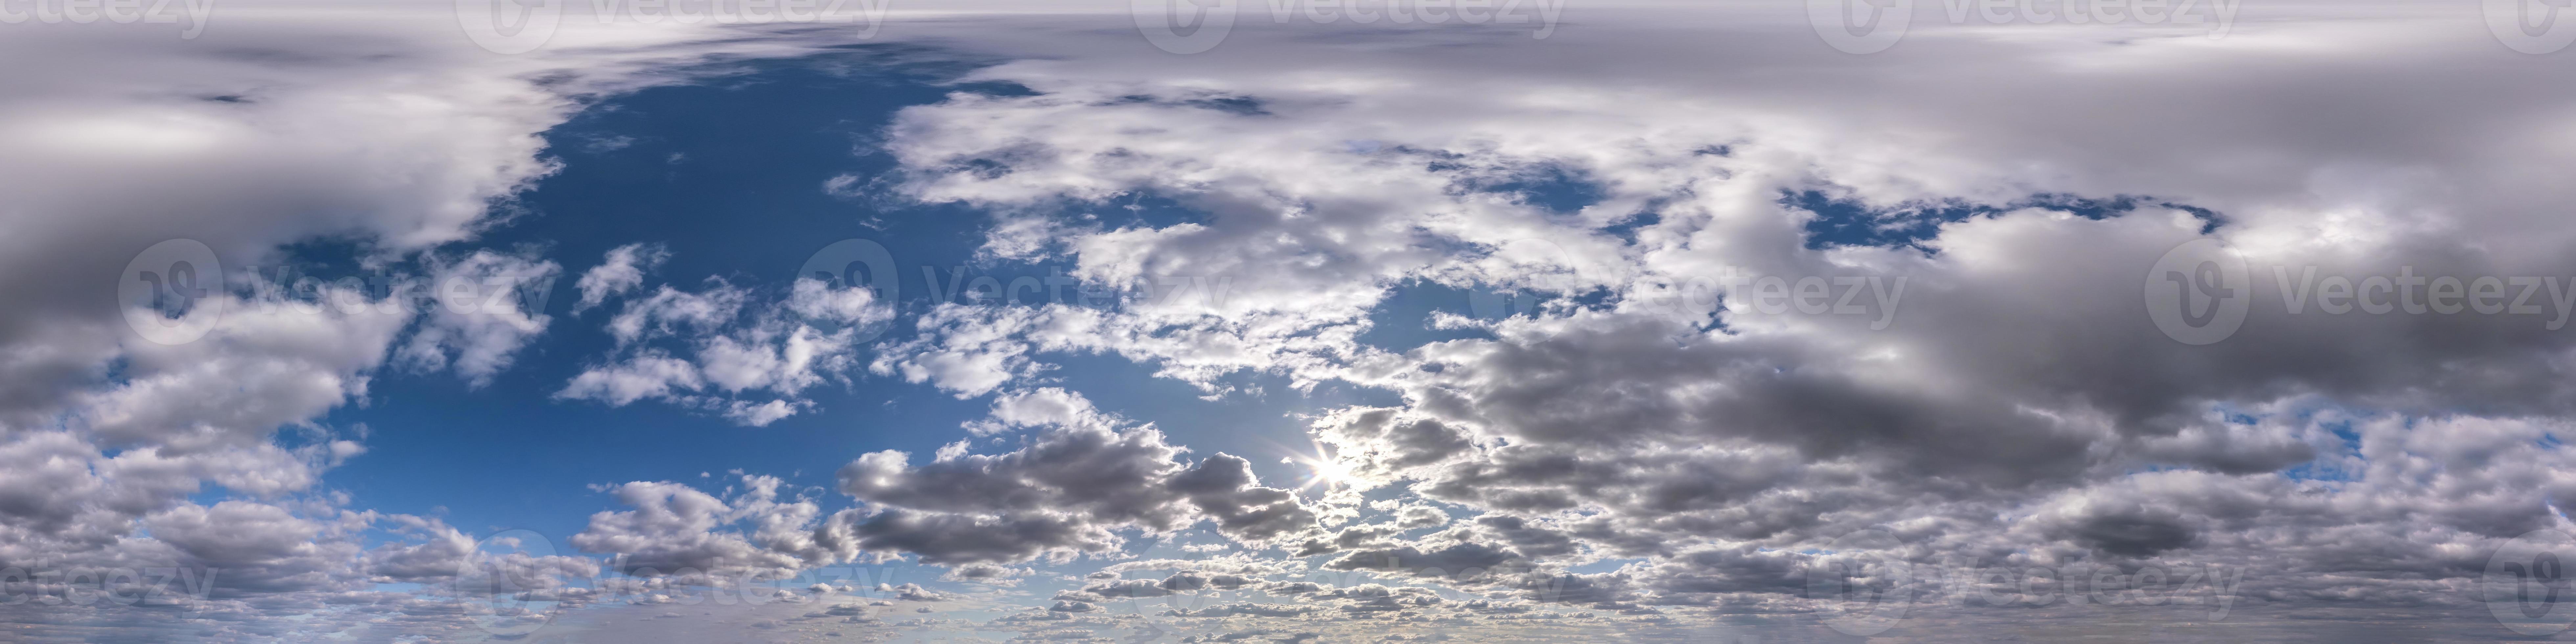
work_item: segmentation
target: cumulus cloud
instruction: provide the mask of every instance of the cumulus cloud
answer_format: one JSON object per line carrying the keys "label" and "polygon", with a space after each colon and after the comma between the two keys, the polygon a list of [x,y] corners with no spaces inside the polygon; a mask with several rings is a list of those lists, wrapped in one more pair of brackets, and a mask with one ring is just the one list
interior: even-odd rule
{"label": "cumulus cloud", "polygon": [[[1109,307],[940,305],[920,321],[921,337],[889,345],[871,369],[973,398],[1044,380],[1053,355],[1114,354],[1222,396],[1227,375],[1248,372],[1387,390],[1402,402],[1326,410],[1312,428],[1358,488],[1455,504],[1474,518],[1425,538],[1357,525],[1307,548],[1342,569],[1408,569],[1387,559],[1484,568],[1634,560],[1618,572],[1570,576],[1552,599],[1642,615],[1650,604],[1806,609],[1783,583],[1818,562],[1795,553],[1868,528],[1897,530],[1907,556],[2055,562],[2222,561],[2309,580],[2264,596],[2284,606],[2356,595],[2391,600],[2475,576],[2473,564],[2434,553],[2485,553],[2520,531],[2562,525],[2550,493],[2500,494],[2481,473],[2409,492],[2354,483],[2377,467],[2432,466],[2390,445],[2501,430],[2525,440],[2477,458],[2557,460],[2553,428],[2571,400],[2555,375],[2570,346],[2544,304],[2528,315],[2323,315],[2280,307],[2303,267],[2349,276],[2571,275],[2564,231],[2535,215],[2568,198],[2566,186],[2516,169],[2561,162],[2565,152],[2503,143],[2565,102],[2509,74],[2456,79],[2483,99],[2445,102],[2437,125],[2379,81],[2510,62],[2488,42],[2415,35],[2388,49],[2331,44],[2380,28],[2339,20],[2291,20],[2243,30],[2208,48],[2101,27],[2003,41],[1932,25],[1904,56],[1811,58],[1781,52],[1812,36],[1794,16],[1747,9],[1743,39],[1698,40],[1641,27],[1655,12],[1602,14],[1594,56],[1754,63],[1720,68],[1560,66],[1533,49],[1453,42],[1397,68],[1344,64],[1377,51],[1309,49],[1280,69],[1295,30],[1245,27],[1220,51],[1187,60],[1068,49],[979,71],[1032,92],[966,96],[905,112],[888,139],[912,198],[977,206],[994,214],[983,252],[1002,259],[1073,261],[1083,279],[1118,285],[1173,275],[1227,283],[1223,299],[1124,299]],[[2160,334],[2138,299],[2147,268],[2179,243],[2222,241],[2254,267],[2252,316],[2228,342],[2195,348]],[[1445,339],[1411,342],[1375,314],[1415,310],[1439,288],[1554,298],[1510,316],[1469,309],[1432,317]],[[2407,105],[2328,124],[2283,92],[2209,93],[2214,68]],[[2388,526],[2374,509],[2441,488],[2459,494],[2422,534],[2365,538],[2276,504],[2333,506],[2361,525]],[[1921,86],[1975,60],[2050,60],[2025,75]],[[1194,215],[1178,223],[1097,216],[1138,198],[1169,199]],[[1846,84],[1772,73],[1784,57],[1849,77]],[[1902,88],[1915,101],[1898,111],[1860,96]],[[1827,290],[1813,303],[1791,297],[1808,280]],[[2288,544],[2348,543],[2331,554]]]}
{"label": "cumulus cloud", "polygon": [[574,307],[575,313],[601,305],[610,297],[621,295],[643,285],[646,272],[652,270],[668,259],[670,254],[667,248],[659,244],[636,243],[614,248],[607,252],[603,263],[584,272],[576,284],[581,297]]}
{"label": "cumulus cloud", "polygon": [[[868,505],[871,514],[855,526],[866,549],[913,554],[930,564],[1005,564],[1047,558],[1060,561],[1082,553],[1101,553],[1121,545],[1120,529],[1163,534],[1208,521],[1222,534],[1244,541],[1263,542],[1292,537],[1314,528],[1315,515],[1290,491],[1262,486],[1242,458],[1220,453],[1192,464],[1183,460],[1184,449],[1169,445],[1163,432],[1151,426],[1118,427],[1080,423],[1054,425],[1012,452],[991,455],[944,451],[930,462],[915,465],[904,451],[868,453],[839,470],[840,490]],[[1062,409],[1090,409],[1087,399],[1061,391],[1050,394]],[[996,416],[1018,413],[1016,404],[997,405]]]}
{"label": "cumulus cloud", "polygon": [[452,365],[458,375],[477,385],[488,384],[493,376],[511,365],[515,353],[543,331],[552,318],[539,312],[561,269],[554,262],[500,254],[485,249],[455,261],[434,260],[431,273],[422,288],[432,288],[434,304],[423,311],[421,326],[399,350],[398,357],[422,368],[434,370]]}
{"label": "cumulus cloud", "polygon": [[1085,396],[1057,387],[1043,387],[1030,390],[1012,392],[996,397],[989,417],[980,421],[967,423],[964,428],[974,435],[990,435],[1021,428],[1040,427],[1109,427],[1120,423],[1120,418],[1098,411]]}
{"label": "cumulus cloud", "polygon": [[630,482],[612,489],[619,502],[634,509],[594,513],[586,529],[568,539],[568,543],[587,552],[619,554],[623,572],[642,577],[677,576],[705,585],[713,577],[785,578],[802,569],[850,560],[859,554],[847,511],[824,517],[815,502],[805,499],[781,500],[781,479],[749,474],[742,479],[743,490],[726,499],[681,484],[662,482]]}
{"label": "cumulus cloud", "polygon": [[[754,309],[754,292],[711,278],[705,291],[689,292],[662,285],[653,295],[628,301],[605,327],[619,344],[611,359],[574,376],[555,396],[562,399],[600,401],[616,407],[651,398],[715,412],[743,426],[763,426],[816,406],[799,394],[828,380],[846,380],[846,373],[856,367],[863,329],[890,321],[893,310],[862,285],[836,289],[818,280],[798,279],[782,299]],[[675,345],[680,355],[661,345]]]}
{"label": "cumulus cloud", "polygon": [[[1817,614],[1797,592],[1809,571],[1870,556],[2128,573],[2145,566],[2231,566],[2250,609],[2288,616],[2465,609],[2484,554],[2530,529],[2566,528],[2568,391],[2564,222],[2568,67],[2499,51],[2469,12],[2449,19],[2378,6],[2293,9],[2215,40],[2105,24],[2011,31],[1924,25],[1899,53],[1851,57],[1821,46],[1796,12],[1761,8],[1606,11],[1541,46],[1476,30],[1241,25],[1222,49],[1186,58],[1036,20],[988,46],[1010,59],[971,76],[1027,90],[957,95],[903,112],[883,136],[889,195],[989,214],[979,260],[1071,262],[1083,283],[1135,288],[1104,306],[937,304],[865,362],[867,372],[994,403],[966,432],[1000,451],[869,452],[837,472],[856,509],[832,512],[760,475],[720,494],[665,482],[628,482],[573,542],[668,587],[735,572],[776,580],[821,564],[912,555],[960,580],[1002,587],[1028,562],[1061,563],[1195,528],[1370,580],[1328,585],[1279,579],[1295,568],[1124,567],[994,623],[1040,639],[1080,640],[1117,625],[1105,600],[1253,591],[1301,603],[1228,602],[1149,617],[1197,620],[1212,640],[1313,641],[1472,626],[1648,634],[1685,608],[1731,617]],[[396,27],[246,19],[224,55],[170,55],[168,45],[46,31],[11,43],[82,64],[40,70],[0,95],[13,235],[0,242],[0,412],[0,551],[13,559],[182,563],[227,569],[205,619],[137,615],[137,628],[274,638],[305,633],[237,625],[330,602],[427,613],[366,583],[431,580],[475,557],[464,532],[428,520],[379,518],[315,491],[318,474],[366,448],[316,419],[366,395],[387,360],[487,383],[548,326],[541,310],[408,314],[356,292],[216,294],[233,312],[195,344],[149,345],[118,328],[120,311],[66,275],[100,275],[162,237],[202,239],[229,261],[322,235],[363,238],[389,261],[418,256],[433,280],[561,272],[539,256],[442,250],[488,224],[487,208],[553,170],[537,136],[592,95],[649,82],[638,59],[693,59],[702,47],[638,54],[603,36],[555,56],[465,58]],[[617,407],[649,400],[759,426],[817,408],[806,391],[849,378],[892,304],[825,284],[648,286],[660,248],[630,244],[580,276],[577,312],[621,301],[604,328],[615,344],[556,394]],[[1305,417],[1336,474],[1318,500],[1261,484],[1245,458],[1192,454],[1158,426],[1106,413],[1047,377],[1073,355],[1125,358],[1223,401],[1250,375],[1366,392]],[[2276,305],[2308,266],[2327,276],[2552,276],[2529,314],[2316,314]],[[2183,346],[2160,334],[2138,300],[2140,281],[2165,251],[2194,240],[2220,241],[2253,266],[2253,314],[2228,342]],[[404,543],[364,550],[354,536],[380,520],[401,525]],[[1145,198],[1189,213],[1178,221],[1115,215]],[[959,600],[934,588],[886,585],[914,602]],[[1839,537],[1871,529],[1892,541],[1837,549]],[[1461,293],[1467,309],[1400,316]],[[1809,306],[1804,277],[1844,298]],[[1459,602],[1419,583],[1490,595]]]}
{"label": "cumulus cloud", "polygon": [[[0,476],[13,480],[0,508],[0,560],[23,571],[100,576],[120,570],[187,571],[136,603],[18,604],[0,610],[0,621],[29,641],[175,641],[454,638],[473,626],[453,609],[403,592],[373,592],[370,579],[431,580],[460,545],[451,529],[401,552],[366,550],[383,515],[350,508],[352,498],[321,485],[322,473],[366,452],[361,429],[324,423],[326,413],[367,399],[386,364],[452,372],[478,386],[506,369],[548,323],[538,304],[558,268],[535,253],[459,249],[511,211],[510,197],[556,169],[538,134],[579,110],[585,97],[683,78],[653,70],[718,52],[793,49],[772,44],[691,45],[703,32],[678,25],[611,36],[573,24],[561,40],[570,49],[497,57],[458,37],[451,7],[378,5],[379,15],[324,14],[256,3],[229,5],[200,31],[160,22],[30,25],[0,49],[65,56],[64,63],[18,75],[0,94],[0,187],[13,197],[0,212],[0,301]],[[203,243],[229,271],[201,265],[190,315],[205,314],[205,334],[167,345],[127,327],[163,312],[126,310],[109,281],[144,249],[174,238]],[[416,287],[402,293],[294,281],[293,270],[311,261],[356,263],[372,279]],[[12,596],[65,588],[7,581]]]}

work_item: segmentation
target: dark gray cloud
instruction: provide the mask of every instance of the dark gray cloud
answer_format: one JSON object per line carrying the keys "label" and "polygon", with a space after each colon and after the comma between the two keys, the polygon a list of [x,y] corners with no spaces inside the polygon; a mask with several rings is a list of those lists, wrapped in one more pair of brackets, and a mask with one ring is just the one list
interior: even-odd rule
{"label": "dark gray cloud", "polygon": [[[2507,538],[2567,523],[2555,513],[2571,392],[2557,376],[2571,344],[2544,289],[2537,314],[2292,314],[2280,274],[2576,278],[2554,211],[2568,187],[2523,169],[2562,162],[2565,151],[2521,141],[2572,99],[2543,85],[2570,72],[2495,48],[2470,10],[2447,16],[2393,3],[2350,10],[2388,20],[2342,20],[2317,7],[2274,7],[2222,39],[2132,38],[2116,27],[1981,32],[1927,24],[1896,54],[1852,57],[1815,45],[1798,15],[1747,9],[1717,37],[1648,23],[1687,14],[1605,10],[1565,37],[1582,52],[1471,42],[1319,48],[1294,26],[1245,25],[1217,51],[1194,57],[1130,55],[1039,36],[1013,48],[1054,54],[981,72],[1036,91],[911,109],[889,137],[912,196],[995,211],[987,252],[1006,258],[1065,258],[1103,281],[1174,273],[1231,277],[1235,296],[1221,303],[1140,303],[1105,313],[1046,306],[940,311],[876,367],[970,397],[1043,373],[1050,354],[1112,353],[1221,394],[1226,373],[1282,373],[1301,386],[1336,381],[1395,392],[1402,404],[1327,410],[1313,430],[1360,487],[1456,505],[1472,522],[1412,538],[1373,523],[1342,527],[1294,551],[1352,571],[1524,561],[1542,568],[1629,559],[1617,572],[1573,575],[1552,599],[1638,616],[1661,604],[1791,616],[1816,609],[1797,592],[1827,544],[1862,529],[1895,533],[1881,553],[1912,562],[1962,558],[2023,566],[2225,565],[2252,572],[2244,597],[2281,612],[2355,605],[2474,607],[2459,588]],[[2249,263],[2253,314],[2225,343],[2185,346],[2156,330],[2139,290],[2160,255],[2196,238],[2223,241]],[[1392,322],[1367,316],[1422,282],[1570,296],[1528,318],[1472,315]],[[1860,312],[1765,312],[1745,277],[1856,277]],[[1169,198],[1208,216],[1183,224],[1102,228],[1075,215],[1138,194]],[[1579,179],[1598,201],[1557,208],[1532,195],[1484,191],[1543,166]],[[1360,333],[1388,323],[1482,332],[1429,344],[1364,345]],[[1907,231],[1855,241],[1822,237],[1823,223]],[[1328,496],[1317,512],[1336,523],[1359,515],[1357,496]],[[1242,97],[1259,111],[1194,108],[1208,96]],[[1402,66],[1366,65],[1384,46],[1412,54]],[[1844,205],[1811,211],[1789,197],[1811,191]],[[2448,36],[2394,29],[2403,21],[2461,27]],[[1609,60],[1697,61],[1692,65],[1600,65]],[[1925,220],[1944,203],[1974,214]],[[2454,89],[2428,96],[2403,78]]]}
{"label": "dark gray cloud", "polygon": [[[870,372],[998,402],[992,419],[964,429],[1007,450],[864,454],[838,474],[856,509],[831,513],[760,475],[721,495],[671,483],[627,482],[573,545],[661,572],[638,588],[712,583],[681,571],[782,577],[822,564],[907,555],[997,587],[1027,561],[1120,556],[1130,542],[1200,529],[1290,566],[1122,568],[999,621],[1031,639],[1080,640],[1161,617],[1192,621],[1210,641],[1339,641],[1477,628],[1559,639],[1682,638],[1692,624],[1775,625],[1831,613],[1800,590],[1811,572],[1868,559],[2009,568],[1960,586],[1992,599],[1928,605],[1907,638],[1941,641],[1935,627],[2057,641],[2099,617],[2061,605],[1994,610],[2080,577],[2218,569],[2263,639],[2388,636],[2292,626],[2368,616],[2436,621],[2478,612],[2471,581],[2506,539],[2567,523],[2570,337],[2551,292],[2535,314],[2291,314],[2276,275],[2545,276],[2575,285],[2565,122],[2576,68],[2497,47],[2469,8],[2257,6],[2223,40],[2101,25],[1975,30],[1927,23],[1894,52],[1856,57],[1822,47],[1795,8],[1600,8],[1541,41],[1471,30],[1260,24],[1260,8],[1215,52],[1173,57],[1135,41],[1122,8],[1074,19],[914,22],[915,33],[1013,59],[976,75],[1032,90],[907,109],[884,137],[900,197],[991,212],[985,260],[1067,260],[1089,281],[1189,278],[1225,291],[1118,307],[938,307],[868,361]],[[315,492],[320,473],[367,448],[312,420],[363,396],[386,364],[486,381],[549,326],[543,315],[245,314],[177,348],[134,339],[93,281],[161,238],[197,238],[240,265],[317,235],[351,238],[434,275],[563,274],[562,259],[461,251],[494,204],[552,170],[534,135],[577,109],[575,96],[657,82],[648,65],[705,55],[675,33],[527,58],[436,46],[407,22],[263,20],[247,10],[195,45],[115,31],[29,30],[1,46],[76,63],[29,68],[0,92],[0,185],[12,189],[0,279],[0,557],[84,566],[194,564],[228,571],[188,614],[100,608],[5,615],[40,640],[293,639],[365,625],[367,639],[451,639],[464,631],[455,607],[368,588],[379,580],[436,584],[478,557],[462,532],[428,519],[374,515]],[[851,294],[801,288],[772,309],[728,284],[644,289],[656,253],[631,245],[582,275],[583,308],[623,301],[607,325],[619,348],[562,391],[615,406],[659,398],[757,425],[812,408],[799,391],[856,370],[859,347],[792,321],[877,315]],[[1243,457],[1194,454],[1149,422],[1100,413],[1074,391],[1035,387],[1060,354],[1116,355],[1217,396],[1249,394],[1228,376],[1282,375],[1298,393],[1329,383],[1385,394],[1369,405],[1313,410],[1313,438],[1334,453],[1319,495],[1263,486]],[[2224,241],[2251,265],[2252,315],[2225,343],[2183,346],[2158,333],[2138,294],[2159,255],[2197,238]],[[1754,286],[1693,290],[1698,280],[1758,275],[1874,278],[1861,313],[1762,313]],[[1566,296],[1528,316],[1381,317],[1423,285]],[[1187,224],[1108,226],[1083,214],[1145,194],[1207,215]],[[1104,600],[1266,593],[1159,616],[1121,615]],[[1553,177],[1599,198],[1568,205],[1510,187]],[[402,543],[361,550],[357,532],[395,524]],[[917,604],[966,600],[914,585],[886,587]],[[1814,212],[1783,198],[1811,192],[1841,205]],[[1857,241],[1816,236],[1837,225],[1881,232]],[[737,627],[804,631],[792,614]],[[581,575],[572,559],[509,564]],[[1462,339],[1399,342],[1419,325]],[[1802,620],[1780,642],[1830,637]],[[281,447],[282,426],[320,437]],[[2131,613],[2179,623],[2172,605]],[[1363,574],[1318,584],[1299,572]]]}
{"label": "dark gray cloud", "polygon": [[[1190,464],[1182,458],[1185,450],[1167,443],[1164,433],[1150,426],[1116,428],[1087,416],[1068,415],[1050,420],[1018,450],[992,455],[942,451],[933,461],[914,466],[907,453],[888,451],[865,455],[839,470],[840,490],[866,504],[872,513],[856,525],[865,548],[920,555],[924,562],[940,564],[995,564],[1109,551],[1124,541],[1113,531],[1131,529],[1163,534],[1208,521],[1221,535],[1256,543],[1294,538],[1316,529],[1316,517],[1293,492],[1262,486],[1242,458],[1220,453]],[[1019,406],[1007,400],[996,407],[1001,416],[1014,414]]]}

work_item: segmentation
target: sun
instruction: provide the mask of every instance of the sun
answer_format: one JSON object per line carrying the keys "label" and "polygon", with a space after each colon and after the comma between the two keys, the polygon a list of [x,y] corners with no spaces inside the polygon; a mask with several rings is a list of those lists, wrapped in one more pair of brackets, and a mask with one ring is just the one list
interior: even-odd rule
{"label": "sun", "polygon": [[1308,475],[1301,489],[1312,489],[1320,487],[1330,489],[1355,481],[1355,474],[1348,465],[1328,455],[1326,450],[1320,445],[1316,445],[1312,453],[1295,455],[1283,459],[1281,461],[1305,466],[1308,470]]}
{"label": "sun", "polygon": [[1353,477],[1349,467],[1335,460],[1324,460],[1320,459],[1308,464],[1313,470],[1313,479],[1321,484],[1336,485],[1346,482]]}

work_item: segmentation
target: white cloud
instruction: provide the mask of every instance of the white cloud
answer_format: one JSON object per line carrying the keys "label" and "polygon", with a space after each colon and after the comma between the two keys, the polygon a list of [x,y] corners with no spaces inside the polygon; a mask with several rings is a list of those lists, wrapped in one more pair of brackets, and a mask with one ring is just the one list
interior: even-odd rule
{"label": "white cloud", "polygon": [[[1010,452],[868,453],[840,473],[863,509],[831,514],[760,476],[726,497],[667,483],[628,483],[575,543],[659,567],[787,573],[822,563],[907,552],[975,579],[1015,562],[1093,554],[1204,522],[1235,541],[1312,549],[1332,571],[1371,571],[1490,595],[1454,602],[1427,588],[1266,581],[1300,608],[1239,601],[1156,618],[1300,620],[1225,626],[1238,639],[1384,635],[1368,615],[1406,615],[1417,626],[1648,632],[1673,607],[1716,606],[1731,614],[1813,615],[1793,581],[1835,537],[1867,527],[1897,531],[1905,558],[1964,554],[2023,564],[2206,562],[2249,568],[2248,607],[2313,625],[2342,607],[2409,615],[2468,608],[2467,580],[2504,538],[2564,520],[2567,335],[2514,316],[2319,316],[2258,309],[2237,338],[2205,348],[2168,343],[2137,310],[2140,273],[2177,242],[2222,238],[2253,262],[2351,274],[2576,276],[2564,224],[2568,67],[2500,51],[2465,10],[2449,18],[2390,6],[2289,9],[2216,42],[2106,26],[1969,29],[1929,25],[1886,56],[1846,56],[1819,45],[1793,11],[1767,8],[1603,10],[1537,44],[1476,30],[1242,25],[1223,48],[1198,57],[1163,56],[1116,30],[1066,29],[1060,20],[913,22],[924,37],[971,27],[1016,61],[977,74],[1033,90],[907,109],[885,139],[902,170],[887,191],[994,213],[985,260],[1069,259],[1088,282],[1197,287],[1109,307],[940,305],[867,366],[968,399],[1002,391],[978,438],[1035,428]],[[403,22],[231,12],[203,45],[177,46],[128,31],[33,30],[3,45],[62,59],[0,90],[0,183],[13,197],[0,250],[0,491],[0,530],[0,554],[16,559],[205,564],[236,571],[200,618],[135,613],[127,637],[320,639],[295,619],[333,601],[419,616],[435,612],[361,589],[368,579],[430,579],[465,555],[461,531],[415,519],[400,522],[420,543],[361,552],[353,535],[380,519],[316,489],[318,473],[363,449],[315,419],[356,399],[388,357],[486,383],[546,326],[537,310],[468,319],[377,310],[261,310],[273,296],[223,296],[239,311],[193,345],[141,345],[88,282],[159,239],[194,237],[241,264],[313,236],[352,236],[397,257],[472,238],[490,206],[552,171],[536,135],[598,93],[657,81],[642,60],[695,60],[674,31],[573,32],[554,53],[514,58],[461,49],[443,6]],[[619,346],[558,393],[619,406],[652,399],[758,426],[815,407],[803,394],[856,368],[859,339],[892,310],[863,293],[799,281],[782,294],[713,281],[631,297],[606,325]],[[1242,458],[1188,460],[1173,439],[1045,384],[1052,354],[1118,355],[1220,397],[1247,371],[1389,394],[1312,418],[1351,486],[1402,499],[1365,524],[1353,488],[1311,503],[1258,483]],[[1769,314],[1663,297],[1667,286],[1732,274],[1908,277],[1898,315]],[[1532,317],[1444,317],[1463,339],[1399,343],[1379,315],[1423,284],[1576,296]],[[1216,578],[1177,572],[1096,583],[1001,624],[1039,637],[1088,638],[1107,595],[1176,594]],[[582,277],[580,310],[642,290],[656,255],[631,245]],[[433,273],[557,272],[541,258],[475,253]],[[1126,223],[1116,207],[1144,195],[1175,201],[1197,221]],[[1425,573],[1529,565],[1542,572],[1614,560],[1586,575],[1460,577]],[[1562,179],[1599,195],[1567,208],[1524,186]],[[1782,199],[1812,191],[1857,211],[1811,212]],[[1871,232],[1864,244],[1810,238],[1834,225]],[[2047,198],[2137,199],[2106,213]],[[291,449],[273,439],[282,426],[314,435]],[[454,633],[386,626],[385,639]],[[207,482],[248,498],[195,499]]]}
{"label": "white cloud", "polygon": [[[174,605],[19,605],[0,610],[0,620],[34,641],[133,641],[459,638],[472,625],[409,594],[368,592],[363,533],[384,515],[346,509],[349,497],[320,485],[321,473],[367,450],[354,437],[317,419],[371,394],[370,383],[388,359],[486,383],[544,328],[546,317],[511,300],[471,315],[331,286],[289,297],[251,272],[301,260],[280,247],[320,239],[350,242],[365,253],[348,259],[397,279],[494,276],[554,277],[555,265],[534,256],[451,249],[510,213],[509,197],[556,169],[537,133],[565,120],[590,96],[685,78],[659,69],[725,50],[782,52],[794,47],[740,40],[712,47],[688,44],[707,35],[689,26],[604,31],[570,23],[558,49],[521,56],[494,56],[459,37],[451,5],[376,5],[361,13],[254,2],[227,4],[193,40],[168,23],[22,24],[0,48],[17,57],[60,57],[60,63],[18,73],[0,94],[0,188],[12,197],[0,217],[0,300],[0,477],[19,482],[0,504],[0,557],[15,566],[98,573],[124,568],[210,572],[175,584]],[[170,238],[203,241],[234,273],[200,276],[225,285],[197,304],[227,309],[205,337],[175,346],[148,342],[130,332],[106,281],[145,248]]]}
{"label": "white cloud", "polygon": [[[714,279],[704,292],[681,291],[665,285],[650,297],[629,301],[606,327],[620,345],[609,363],[593,366],[573,378],[556,396],[563,399],[596,400],[618,407],[645,399],[661,399],[681,405],[715,410],[739,425],[764,426],[817,405],[799,394],[826,381],[842,379],[858,365],[855,354],[866,331],[892,319],[892,308],[863,287],[834,289],[816,280],[798,279],[783,299],[754,308],[752,292]],[[662,338],[674,339],[681,355],[648,344]],[[775,397],[758,403],[741,397],[764,394]]]}
{"label": "white cloud", "polygon": [[[779,491],[782,481],[774,477],[744,476],[744,491],[727,500],[675,483],[632,482],[614,488],[617,499],[634,510],[594,513],[587,528],[567,541],[586,552],[623,554],[624,573],[647,577],[666,576],[703,577],[748,575],[756,579],[780,579],[806,568],[850,560],[859,554],[846,512],[824,518],[811,500],[780,500]],[[736,524],[746,524],[749,530],[727,529]]]}
{"label": "white cloud", "polygon": [[602,304],[610,297],[621,295],[643,285],[646,272],[654,269],[669,258],[669,251],[661,244],[636,243],[618,247],[607,252],[603,263],[584,272],[577,282],[581,296],[573,310],[577,313]]}
{"label": "white cloud", "polygon": [[494,375],[512,365],[514,354],[543,331],[552,318],[526,305],[542,305],[561,269],[553,262],[478,251],[452,263],[434,260],[430,278],[422,287],[434,289],[434,304],[422,312],[424,320],[398,352],[398,357],[422,368],[435,370],[452,364],[458,375],[477,385],[488,384]]}
{"label": "white cloud", "polygon": [[[1162,534],[1211,521],[1219,532],[1251,543],[1295,538],[1313,529],[1315,516],[1289,491],[1261,486],[1242,458],[1219,453],[1193,464],[1180,460],[1183,450],[1167,443],[1163,433],[1149,426],[1121,429],[1101,423],[1055,424],[1019,450],[990,456],[943,450],[936,460],[916,466],[903,451],[882,451],[863,456],[839,470],[840,490],[867,504],[871,513],[855,525],[863,546],[876,552],[918,554],[925,563],[949,565],[1008,564],[1043,558],[1061,560],[1085,553],[1102,553],[1124,542],[1113,532],[1127,528]],[[1076,394],[1046,394],[1088,410],[1090,404]],[[1014,407],[1003,406],[996,415],[1014,413]]]}
{"label": "white cloud", "polygon": [[[1460,39],[1322,46],[1306,36],[1365,28],[1240,25],[1221,50],[1194,57],[1139,55],[1040,36],[1018,47],[1036,55],[977,74],[1031,88],[1030,95],[970,96],[906,111],[888,138],[911,196],[993,212],[984,254],[1006,261],[1071,260],[1088,281],[1227,277],[1224,299],[1126,300],[1113,307],[940,305],[921,321],[922,337],[889,345],[871,369],[966,397],[1015,392],[1057,376],[1049,354],[1114,354],[1223,395],[1225,374],[1260,372],[1395,392],[1401,405],[1330,410],[1314,426],[1359,485],[1456,504],[1471,514],[1432,536],[1400,541],[1363,524],[1335,535],[1344,568],[1369,568],[1369,556],[1487,566],[1640,559],[1617,572],[1582,575],[1551,597],[1629,614],[1656,604],[1796,613],[1814,609],[1778,580],[1812,563],[1792,553],[1868,527],[1899,529],[1911,551],[2063,561],[2226,562],[2282,582],[2262,596],[2286,612],[2344,592],[2397,606],[2476,575],[2478,554],[2523,530],[2564,524],[2542,493],[2512,494],[2450,466],[2403,492],[2290,469],[2434,472],[2399,439],[2520,426],[2464,464],[2562,458],[2550,431],[2572,412],[2556,367],[2575,345],[2542,326],[2550,316],[2335,316],[2281,312],[2265,266],[2310,266],[2345,275],[2576,275],[2560,251],[2571,234],[2542,214],[2570,198],[2568,185],[2524,170],[2563,164],[2565,153],[2518,144],[2566,95],[2531,84],[2571,73],[2507,56],[2479,35],[2473,11],[2442,19],[2394,5],[2352,11],[2463,27],[2450,37],[2315,14],[2244,26],[2221,42],[2139,37],[2124,28],[1973,30],[1929,26],[1900,54],[1856,58],[1816,46],[1802,19],[1750,8],[1720,36],[1646,26],[1699,12],[1607,11],[1557,36],[1584,52]],[[2187,348],[2156,332],[2137,299],[2146,268],[2179,242],[2224,239],[2256,267],[2256,313],[2228,343]],[[1441,343],[1363,346],[1411,284],[1577,295],[1531,317],[1450,317],[1449,329],[1485,332]],[[1903,296],[1864,290],[1864,314],[1761,312],[1751,285],[1674,289],[1736,275],[1904,278]],[[2344,407],[2385,426],[2346,446],[2311,414]],[[1177,201],[1188,221],[1127,221],[1119,206],[1146,198]],[[2443,77],[2473,90],[2431,98],[2388,80]],[[1561,179],[1595,196],[1564,207],[1530,184]],[[2419,494],[2439,495],[2446,509],[2395,511]],[[1844,205],[1814,213],[1796,197],[1813,192]],[[877,455],[853,468],[880,473],[905,464]],[[2314,91],[2374,110],[2326,110]],[[1852,240],[1816,238],[1837,226],[1869,232]],[[2460,76],[2487,63],[2524,71]],[[2432,525],[2408,535],[2398,513]],[[2019,74],[1975,74],[2010,60]]]}

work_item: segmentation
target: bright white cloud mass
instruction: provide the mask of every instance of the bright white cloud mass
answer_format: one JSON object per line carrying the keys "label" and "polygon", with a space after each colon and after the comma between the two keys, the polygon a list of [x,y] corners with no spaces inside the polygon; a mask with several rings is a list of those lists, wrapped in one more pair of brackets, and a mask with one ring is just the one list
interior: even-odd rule
{"label": "bright white cloud mass", "polygon": [[0,50],[19,60],[0,87],[0,640],[4,642],[1744,642],[2576,640],[2576,327],[2576,25],[2544,2],[2264,2],[1356,2],[326,3],[238,0],[133,6],[0,1]]}

